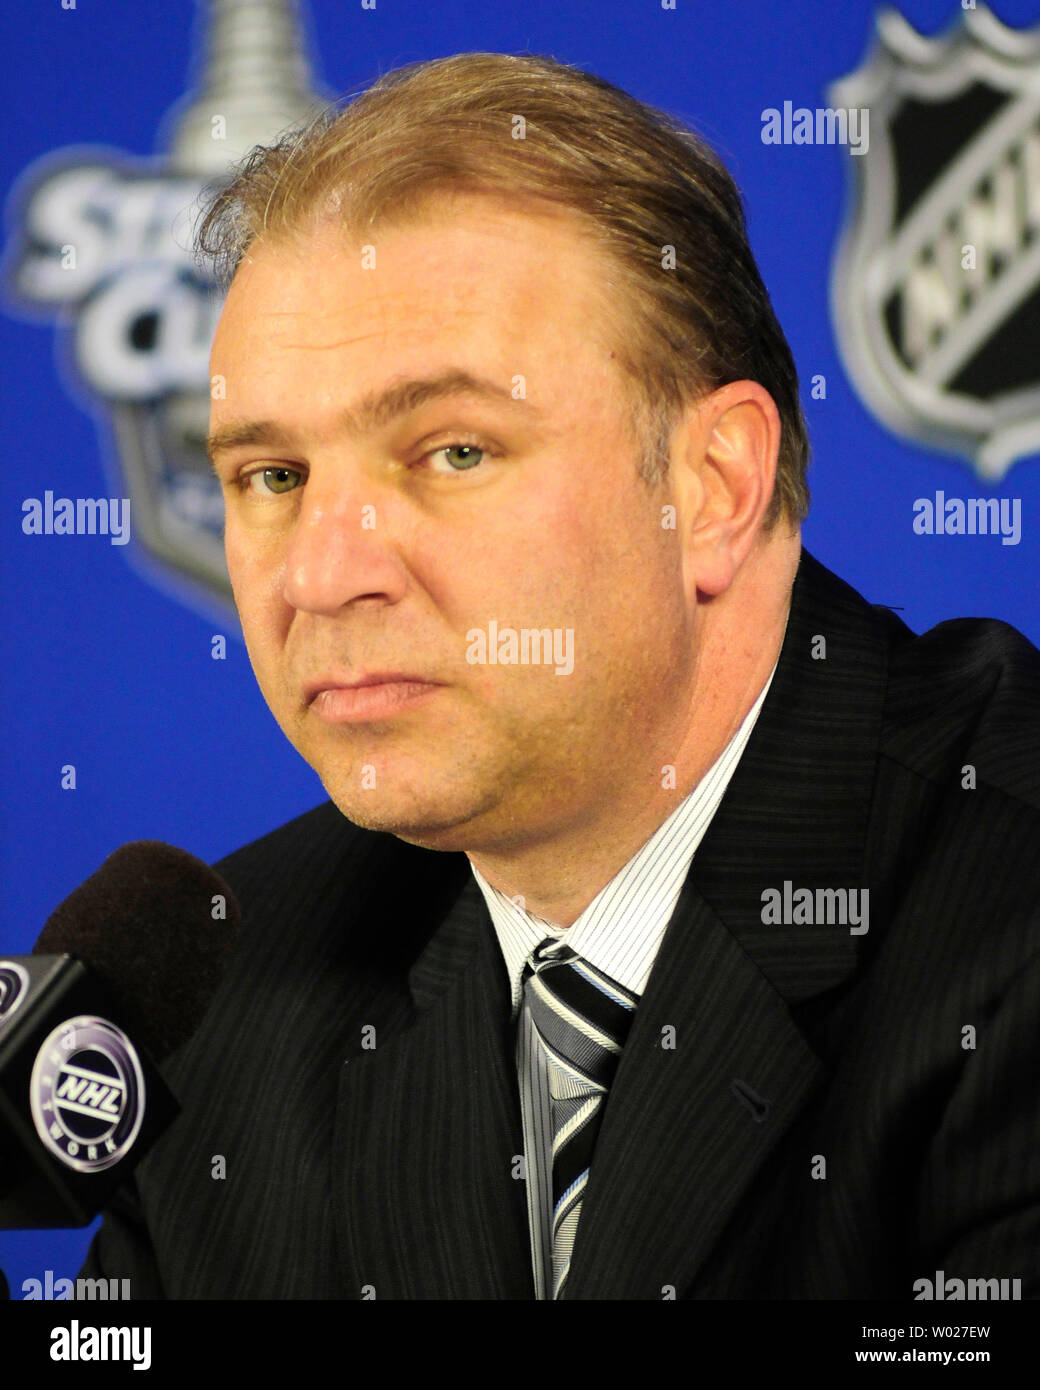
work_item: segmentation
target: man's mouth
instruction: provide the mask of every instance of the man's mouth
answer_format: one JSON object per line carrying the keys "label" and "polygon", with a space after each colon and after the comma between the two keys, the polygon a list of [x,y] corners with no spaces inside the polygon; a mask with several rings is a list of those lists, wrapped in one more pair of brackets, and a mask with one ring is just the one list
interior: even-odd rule
{"label": "man's mouth", "polygon": [[304,698],[310,710],[326,723],[358,722],[384,717],[416,706],[442,688],[442,684],[412,673],[374,671],[351,677],[323,676],[304,685]]}

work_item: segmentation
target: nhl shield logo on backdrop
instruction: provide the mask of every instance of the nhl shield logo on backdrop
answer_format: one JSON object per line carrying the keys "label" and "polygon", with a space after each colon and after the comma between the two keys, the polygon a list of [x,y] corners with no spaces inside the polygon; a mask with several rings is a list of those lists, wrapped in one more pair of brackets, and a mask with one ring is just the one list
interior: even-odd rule
{"label": "nhl shield logo on backdrop", "polygon": [[196,83],[160,122],[159,157],[132,159],[115,151],[84,145],[45,154],[22,176],[13,198],[13,233],[5,275],[16,309],[56,317],[65,330],[61,340],[70,390],[97,414],[122,490],[130,495],[134,535],[149,560],[148,577],[178,576],[177,597],[230,605],[231,593],[223,552],[223,497],[204,450],[210,406],[209,351],[221,304],[213,280],[193,262],[191,225],[206,185],[219,182],[248,150],[313,117],[328,100],[312,81],[298,0],[200,0]]}
{"label": "nhl shield logo on backdrop", "polygon": [[868,153],[850,162],[855,181],[853,203],[833,269],[832,310],[844,363],[860,395],[876,416],[897,432],[970,460],[980,477],[997,482],[1016,460],[1040,450],[1040,26],[1029,31],[1007,28],[985,6],[966,10],[955,28],[938,38],[923,37],[893,9],[878,15],[876,48],[865,65],[829,89],[831,104],[870,109],[872,139]]}

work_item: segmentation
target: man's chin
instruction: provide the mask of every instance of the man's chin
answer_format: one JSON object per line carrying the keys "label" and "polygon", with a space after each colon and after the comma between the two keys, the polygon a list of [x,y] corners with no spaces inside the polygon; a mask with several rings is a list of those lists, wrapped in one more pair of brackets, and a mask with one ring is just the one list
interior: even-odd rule
{"label": "man's chin", "polygon": [[364,829],[391,834],[408,843],[425,848],[448,851],[460,851],[468,846],[472,838],[472,825],[479,808],[472,806],[436,804],[394,804],[374,797],[367,798],[353,789],[349,796],[344,796],[334,787],[324,784],[330,797],[344,816],[354,824]]}

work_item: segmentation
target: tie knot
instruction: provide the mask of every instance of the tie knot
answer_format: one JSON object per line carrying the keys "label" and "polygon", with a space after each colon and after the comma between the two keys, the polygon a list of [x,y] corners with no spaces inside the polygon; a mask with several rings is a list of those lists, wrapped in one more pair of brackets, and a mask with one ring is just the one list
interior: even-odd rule
{"label": "tie knot", "polygon": [[544,964],[554,964],[570,962],[578,959],[577,954],[560,938],[549,937],[542,941],[532,952],[528,960],[529,964],[533,970]]}
{"label": "tie knot", "polygon": [[535,975],[554,965],[568,964],[579,959],[576,953],[557,938],[547,938],[533,949],[525,961],[520,982],[524,986]]}
{"label": "tie knot", "polygon": [[[549,940],[541,943],[530,955],[523,971],[523,993],[536,1024],[545,1037],[548,1031],[557,1032],[556,1022],[550,1022],[550,1015],[558,1017],[567,1028],[573,1028],[602,1045],[611,1053],[619,1052],[630,1028],[638,998],[559,941]],[[573,1055],[570,1045],[564,1047],[564,1055]]]}

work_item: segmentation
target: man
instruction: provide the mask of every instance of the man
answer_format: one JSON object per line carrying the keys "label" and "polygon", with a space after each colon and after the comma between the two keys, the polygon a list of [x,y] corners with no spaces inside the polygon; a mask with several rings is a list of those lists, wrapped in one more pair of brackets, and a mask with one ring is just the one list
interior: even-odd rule
{"label": "man", "polygon": [[1023,1298],[1040,1293],[1040,1133],[1036,1095],[1038,955],[1038,656],[1025,639],[997,622],[954,622],[918,638],[800,551],[807,449],[794,367],[748,249],[738,194],[714,155],[692,136],[605,83],[547,60],[474,53],[393,73],[336,118],[253,158],[210,208],[200,239],[231,280],[213,351],[212,457],[226,492],[227,561],[255,676],[282,730],[321,777],[332,800],[220,863],[245,912],[244,946],[202,1028],[168,1069],[186,1112],[107,1215],[84,1272],[130,1278],[135,1296],[238,1298],[914,1298],[919,1279],[1020,1279]]}

